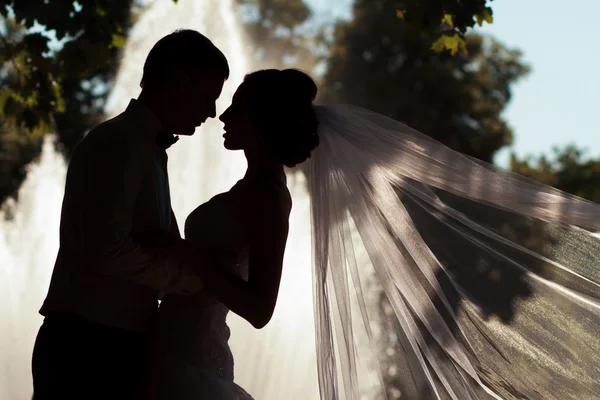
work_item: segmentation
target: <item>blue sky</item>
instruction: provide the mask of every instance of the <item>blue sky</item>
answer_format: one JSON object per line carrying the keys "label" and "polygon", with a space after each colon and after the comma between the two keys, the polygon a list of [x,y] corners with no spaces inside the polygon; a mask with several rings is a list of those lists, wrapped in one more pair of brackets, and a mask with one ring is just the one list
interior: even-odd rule
{"label": "blue sky", "polygon": [[[553,147],[574,143],[589,150],[589,156],[600,157],[600,130],[598,121],[600,117],[600,26],[598,20],[600,13],[600,0],[573,0],[569,2],[554,0],[495,0],[491,2],[494,11],[494,23],[477,29],[483,33],[492,35],[508,47],[522,49],[525,60],[532,68],[530,75],[514,86],[513,97],[504,115],[514,131],[514,143],[512,147],[499,153],[495,160],[498,165],[506,168],[511,150],[519,155],[549,153]],[[351,0],[307,0],[320,18],[348,17],[350,10]]]}

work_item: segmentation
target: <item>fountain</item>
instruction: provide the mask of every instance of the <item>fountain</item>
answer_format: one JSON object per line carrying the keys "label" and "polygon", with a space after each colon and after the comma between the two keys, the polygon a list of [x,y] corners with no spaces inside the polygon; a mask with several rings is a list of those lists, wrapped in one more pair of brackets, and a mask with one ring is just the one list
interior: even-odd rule
{"label": "fountain", "polygon": [[43,318],[37,313],[45,296],[50,278],[58,246],[58,231],[66,168],[63,158],[54,151],[53,138],[47,137],[44,143],[43,150],[39,161],[30,166],[26,180],[21,188],[13,219],[9,221],[4,221],[4,216],[0,215],[0,296],[2,304],[0,311],[0,319],[2,326],[0,333],[0,399],[13,400],[31,399],[31,383],[30,362],[35,336]]}
{"label": "fountain", "polygon": [[[44,298],[58,247],[58,228],[66,169],[64,160],[55,152],[50,136],[38,163],[33,164],[21,190],[14,220],[5,222],[0,226],[0,286],[3,306],[0,311],[3,328],[0,334],[0,400],[22,400],[31,398],[30,359],[36,332],[43,319],[37,312]],[[236,361],[236,381],[256,398],[261,400],[290,399],[312,400],[318,398],[315,358],[310,264],[311,256],[309,216],[309,200],[302,173],[292,173],[288,178],[294,201],[279,301],[273,319],[266,328],[258,331],[235,315],[230,314],[229,322],[232,332],[231,345]],[[181,0],[176,4],[171,1],[155,1],[150,3],[132,30],[123,54],[123,61],[107,105],[107,115],[112,116],[124,110],[130,98],[137,97],[144,60],[153,44],[163,36],[179,28],[191,28],[206,34],[227,56],[232,72],[218,104],[218,112],[224,110],[245,73],[251,70],[244,57],[242,36],[230,1],[222,0],[203,1]],[[223,150],[220,121],[210,120],[192,138],[184,138],[169,150],[169,166],[173,205],[180,226],[194,208],[217,193],[228,189],[244,174],[245,162],[242,154]]]}

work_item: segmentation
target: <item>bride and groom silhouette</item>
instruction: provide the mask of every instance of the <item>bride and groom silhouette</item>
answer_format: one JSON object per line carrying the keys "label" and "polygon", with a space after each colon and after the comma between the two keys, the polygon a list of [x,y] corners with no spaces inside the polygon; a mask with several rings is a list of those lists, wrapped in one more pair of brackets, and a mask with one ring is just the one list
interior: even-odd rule
{"label": "bride and groom silhouette", "polygon": [[[76,146],[69,165],[60,224],[60,246],[47,296],[40,311],[45,318],[36,339],[32,363],[34,399],[252,399],[250,395],[234,383],[233,357],[228,346],[227,313],[231,310],[259,329],[270,321],[278,296],[292,202],[283,169],[310,160],[309,186],[312,205],[317,352],[321,395],[323,399],[358,398],[357,352],[348,293],[353,291],[361,303],[363,289],[352,266],[356,263],[350,226],[354,224],[393,311],[389,317],[400,325],[395,333],[409,371],[403,393],[409,398],[500,398],[508,393],[548,393],[550,398],[583,398],[564,395],[593,393],[598,387],[597,370],[591,363],[579,371],[578,379],[548,361],[532,367],[527,378],[510,376],[511,361],[528,353],[527,343],[553,348],[551,338],[564,336],[560,319],[547,319],[543,334],[524,324],[510,328],[520,332],[521,342],[498,329],[489,329],[491,322],[452,314],[437,275],[444,272],[440,248],[456,246],[450,235],[436,243],[422,239],[434,225],[416,217],[415,207],[455,231],[452,235],[469,239],[467,249],[492,254],[496,263],[532,270],[522,258],[508,258],[516,253],[547,261],[550,255],[533,253],[456,210],[457,198],[532,218],[580,236],[577,251],[594,250],[599,246],[578,228],[600,229],[599,206],[470,160],[393,120],[354,106],[314,106],[317,87],[309,76],[297,70],[262,70],[247,75],[223,115],[225,149],[244,151],[248,166],[245,176],[229,190],[200,205],[186,218],[183,240],[171,206],[166,149],[216,114],[215,103],[230,72],[226,58],[206,37],[193,30],[179,30],[161,39],[151,50],[144,65],[141,94],[122,114],[97,126]],[[580,362],[599,344],[592,334],[600,325],[598,292],[590,288],[597,266],[581,270],[578,259],[562,259],[561,268],[579,273],[576,283],[587,287],[585,304],[575,295],[562,300],[580,308],[577,315],[568,314],[578,325],[580,341],[573,340],[570,350]],[[574,288],[562,281],[539,289],[538,295],[554,299]],[[542,384],[548,375],[561,382],[561,389],[545,390]],[[545,357],[565,359],[565,354],[548,350]],[[522,353],[501,353],[503,346],[523,349]],[[361,311],[368,333],[371,321],[361,305]],[[455,196],[452,203],[444,202],[441,191]],[[469,292],[456,288],[468,300]]]}
{"label": "bride and groom silhouette", "polygon": [[[236,92],[230,107],[220,117],[225,127],[224,146],[230,150],[244,150],[248,165],[246,175],[230,190],[199,206],[185,221],[186,241],[182,239],[171,208],[166,149],[176,141],[175,135],[192,135],[205,120],[216,117],[215,103],[230,72],[226,58],[207,38],[195,31],[181,30],[164,37],[154,46],[145,62],[140,95],[122,114],[94,128],[75,149],[69,166],[60,226],[60,248],[47,297],[40,312],[46,317],[37,338],[33,358],[34,398],[133,398],[141,388],[143,397],[174,398],[251,398],[233,384],[233,360],[227,344],[229,335],[225,319],[229,308],[259,329],[271,319],[277,297],[288,230],[291,197],[286,186],[284,167],[303,162],[318,143],[317,120],[312,105],[317,88],[309,76],[294,70],[265,70],[248,75]],[[190,365],[199,370],[191,376],[187,371]],[[159,293],[164,293],[159,310],[157,301]]]}

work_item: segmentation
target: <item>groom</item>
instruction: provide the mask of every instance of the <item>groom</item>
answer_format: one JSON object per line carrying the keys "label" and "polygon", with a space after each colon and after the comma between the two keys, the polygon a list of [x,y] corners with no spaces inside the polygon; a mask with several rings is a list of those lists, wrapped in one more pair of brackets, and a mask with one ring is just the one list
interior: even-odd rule
{"label": "groom", "polygon": [[[150,52],[144,65],[140,97],[132,101],[122,114],[94,128],[75,148],[69,166],[61,215],[60,246],[48,293],[40,312],[45,318],[37,336],[33,353],[32,368],[35,400],[57,399],[133,399],[140,390],[144,367],[144,340],[156,312],[158,293],[193,294],[202,288],[202,281],[180,255],[145,247],[134,238],[139,235],[170,231],[174,241],[181,240],[170,202],[166,149],[178,139],[174,135],[193,135],[196,128],[209,118],[216,117],[215,103],[229,74],[227,59],[206,37],[193,30],[179,30],[161,39]],[[220,255],[205,252],[206,263],[217,263]]]}

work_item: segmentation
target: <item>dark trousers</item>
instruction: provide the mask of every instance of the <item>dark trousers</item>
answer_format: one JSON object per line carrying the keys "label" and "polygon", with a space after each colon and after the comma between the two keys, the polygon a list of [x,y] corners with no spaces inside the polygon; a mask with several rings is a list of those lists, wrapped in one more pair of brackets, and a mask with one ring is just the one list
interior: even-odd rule
{"label": "dark trousers", "polygon": [[145,335],[143,334],[92,323],[76,317],[67,315],[49,315],[45,319],[38,333],[33,351],[32,366],[34,393],[33,400],[100,399],[104,400],[115,399],[137,399],[142,391],[142,382],[145,371]]}

